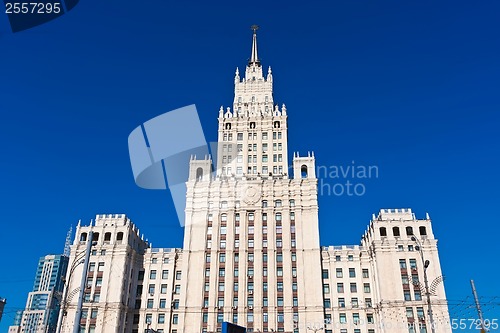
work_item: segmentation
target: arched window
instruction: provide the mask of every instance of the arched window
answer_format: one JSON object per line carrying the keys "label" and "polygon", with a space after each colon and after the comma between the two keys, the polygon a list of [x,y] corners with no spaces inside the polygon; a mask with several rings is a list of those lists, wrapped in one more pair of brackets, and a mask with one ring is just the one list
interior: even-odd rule
{"label": "arched window", "polygon": [[281,221],[282,220],[282,216],[281,213],[276,213],[275,216],[276,221]]}
{"label": "arched window", "polygon": [[223,222],[227,221],[227,214],[222,214],[221,217],[221,221]]}
{"label": "arched window", "polygon": [[255,102],[255,96],[252,96],[252,102]]}
{"label": "arched window", "polygon": [[280,122],[279,121],[275,121],[274,124],[274,128],[280,128]]}
{"label": "arched window", "polygon": [[308,174],[308,169],[306,165],[302,165],[300,171],[301,169],[301,178],[307,178]]}
{"label": "arched window", "polygon": [[411,236],[413,235],[413,228],[411,226],[407,226],[409,227],[406,227],[406,235]]}
{"label": "arched window", "polygon": [[383,237],[387,236],[387,231],[385,227],[381,227],[379,230],[380,232],[380,236]]}
{"label": "arched window", "polygon": [[118,232],[117,235],[117,239],[116,239],[118,244],[122,243],[123,239],[123,232]]}
{"label": "arched window", "polygon": [[255,122],[250,122],[249,127],[250,125],[250,129],[255,129],[256,125]]}
{"label": "arched window", "polygon": [[98,232],[94,232],[93,234],[92,241],[98,241],[99,239],[99,234]]}
{"label": "arched window", "polygon": [[85,233],[81,233],[80,237],[80,241],[84,242],[85,241],[87,240],[87,233],[83,232]]}
{"label": "arched window", "polygon": [[201,181],[203,177],[203,170],[200,166],[198,169],[197,167],[196,174],[196,180]]}
{"label": "arched window", "polygon": [[104,241],[106,242],[110,242],[111,240],[111,232],[106,232],[104,237]]}
{"label": "arched window", "polygon": [[268,204],[267,200],[262,200],[262,208],[266,208],[268,205]]}
{"label": "arched window", "polygon": [[420,235],[424,236],[428,234],[426,232],[426,228],[425,226],[421,226],[420,225],[419,230]]}
{"label": "arched window", "polygon": [[275,207],[282,207],[282,201],[280,200],[276,200],[275,203]]}
{"label": "arched window", "polygon": [[393,227],[393,236],[398,237],[400,236],[400,232],[399,227]]}

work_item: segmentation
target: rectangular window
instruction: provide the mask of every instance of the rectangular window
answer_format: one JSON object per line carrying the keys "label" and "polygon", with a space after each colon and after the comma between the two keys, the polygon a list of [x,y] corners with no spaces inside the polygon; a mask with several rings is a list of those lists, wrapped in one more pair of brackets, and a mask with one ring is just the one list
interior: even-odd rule
{"label": "rectangular window", "polygon": [[355,283],[350,283],[350,291],[354,293],[355,292],[357,292],[357,284]]}
{"label": "rectangular window", "polygon": [[369,278],[369,273],[368,269],[362,269],[362,277],[365,278]]}
{"label": "rectangular window", "polygon": [[399,261],[400,269],[405,269],[407,268],[406,264],[406,260],[404,259],[400,259]]}
{"label": "rectangular window", "polygon": [[322,277],[323,279],[327,279],[329,278],[328,269],[323,269],[322,272]]}
{"label": "rectangular window", "polygon": [[161,294],[166,294],[167,292],[167,284],[161,284]]}
{"label": "rectangular window", "polygon": [[337,268],[336,271],[336,277],[338,278],[342,278],[343,276],[342,268]]}
{"label": "rectangular window", "polygon": [[162,270],[162,279],[168,279],[168,270]]}
{"label": "rectangular window", "polygon": [[150,277],[148,278],[152,279],[156,279],[156,277],[157,271],[155,270],[151,270],[150,273]]}
{"label": "rectangular window", "polygon": [[369,283],[365,283],[363,284],[364,292],[366,293],[370,293],[371,291],[370,285]]}
{"label": "rectangular window", "polygon": [[165,314],[159,314],[158,317],[158,323],[161,324],[165,323]]}
{"label": "rectangular window", "polygon": [[149,309],[153,308],[154,303],[153,299],[148,299],[147,302],[147,308]]}
{"label": "rectangular window", "polygon": [[324,308],[331,308],[331,303],[330,298],[325,298],[324,301]]}
{"label": "rectangular window", "polygon": [[340,293],[344,293],[344,287],[343,283],[337,283],[337,292]]}
{"label": "rectangular window", "polygon": [[166,308],[166,299],[160,299],[159,306],[159,308]]}
{"label": "rectangular window", "polygon": [[323,284],[323,293],[326,294],[330,293],[330,289],[329,284]]}
{"label": "rectangular window", "polygon": [[372,308],[372,302],[371,298],[365,298],[365,304],[366,308]]}
{"label": "rectangular window", "polygon": [[344,313],[340,313],[339,316],[339,322],[342,324],[347,323],[346,314]]}
{"label": "rectangular window", "polygon": [[350,278],[354,278],[356,277],[355,270],[354,268],[349,268],[349,276]]}
{"label": "rectangular window", "polygon": [[351,299],[351,305],[353,308],[357,308],[359,307],[358,298],[354,297],[352,298]]}
{"label": "rectangular window", "polygon": [[413,269],[417,269],[416,259],[411,259],[409,260],[410,266],[410,268]]}
{"label": "rectangular window", "polygon": [[341,308],[345,308],[345,298],[338,298],[338,307]]}

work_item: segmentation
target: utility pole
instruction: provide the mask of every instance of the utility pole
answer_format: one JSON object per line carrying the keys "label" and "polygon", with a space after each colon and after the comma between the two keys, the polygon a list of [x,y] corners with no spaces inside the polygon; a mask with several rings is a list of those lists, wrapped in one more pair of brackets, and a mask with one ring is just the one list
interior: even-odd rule
{"label": "utility pole", "polygon": [[474,282],[474,280],[470,280],[472,291],[474,298],[477,311],[481,326],[481,333],[486,333],[487,331],[485,327],[483,316],[477,293],[476,290]]}
{"label": "utility pole", "polygon": [[83,264],[83,270],[80,287],[77,307],[75,315],[75,319],[73,329],[73,333],[80,333],[80,324],[83,300],[86,283],[87,277],[88,265],[92,246],[93,242],[93,231],[89,231],[88,238],[86,248],[85,256]]}

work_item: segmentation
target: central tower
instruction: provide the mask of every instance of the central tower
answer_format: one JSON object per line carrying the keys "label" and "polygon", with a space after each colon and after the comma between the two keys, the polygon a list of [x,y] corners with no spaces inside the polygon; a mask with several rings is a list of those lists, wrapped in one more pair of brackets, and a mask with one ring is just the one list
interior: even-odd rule
{"label": "central tower", "polygon": [[217,176],[234,176],[239,178],[247,176],[260,176],[264,177],[273,176],[288,177],[287,142],[287,121],[286,108],[284,103],[280,109],[278,105],[274,105],[273,92],[273,79],[271,67],[268,68],[267,77],[263,76],[263,69],[257,53],[257,26],[252,26],[253,36],[251,57],[246,67],[244,78],[240,78],[239,69],[236,69],[234,81],[235,85],[233,107],[225,109],[221,107],[218,119],[219,123],[218,136],[219,148],[217,156]]}
{"label": "central tower", "polygon": [[220,108],[218,119],[218,147],[215,172],[211,172],[212,161],[192,159],[190,163],[190,176],[187,184],[186,221],[182,267],[183,272],[179,319],[186,332],[218,332],[224,320],[246,327],[251,331],[306,332],[308,326],[323,324],[323,301],[318,223],[317,182],[313,156],[301,157],[293,155],[293,178],[288,172],[287,125],[287,107],[275,105],[273,95],[273,77],[270,67],[265,78],[257,50],[257,27],[253,25],[253,36],[251,54],[242,79],[237,68],[234,79],[235,89],[232,107]]}

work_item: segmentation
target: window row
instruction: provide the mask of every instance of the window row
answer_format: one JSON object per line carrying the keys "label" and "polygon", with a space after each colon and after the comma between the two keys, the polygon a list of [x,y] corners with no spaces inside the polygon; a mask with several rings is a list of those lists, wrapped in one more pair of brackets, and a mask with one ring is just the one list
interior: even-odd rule
{"label": "window row", "polygon": [[[246,315],[246,322],[249,323],[253,323],[254,321],[254,316],[253,312],[248,312]],[[284,323],[284,313],[282,312],[277,312],[276,318],[278,323]],[[217,314],[217,323],[221,323],[225,320],[224,317],[224,313],[220,312],[218,313]],[[264,312],[263,314],[262,312],[262,322],[267,323],[269,319],[269,317],[268,313]],[[209,314],[205,312],[205,313],[202,314],[202,319],[203,323],[208,323],[208,318]],[[232,321],[233,323],[237,323],[238,319],[238,314],[234,312]],[[298,320],[298,313],[294,313],[294,320]],[[280,328],[278,328],[278,332],[285,332],[284,331],[282,327],[280,331]],[[247,331],[248,333],[248,328]]]}
{"label": "window row", "polygon": [[[220,221],[223,222],[227,222],[228,220],[228,216],[225,212],[220,215]],[[255,221],[255,213],[251,212],[247,214],[248,221]],[[278,212],[277,211],[274,215],[275,220],[278,221],[282,221],[282,213]],[[240,221],[241,217],[240,213],[236,213],[234,217],[235,221]],[[262,221],[267,221],[268,219],[268,214],[266,213],[262,213]],[[213,214],[208,214],[207,218],[208,222],[213,222]],[[295,212],[290,212],[290,219],[291,221],[295,220]],[[221,206],[222,210],[227,208],[227,202],[223,202],[222,201]],[[279,203],[275,203],[277,208],[282,207],[281,204],[281,200]],[[209,227],[210,233],[208,234],[211,234],[212,227],[210,225]],[[267,207],[267,200],[265,206],[263,206],[263,208]]]}
{"label": "window row", "polygon": [[[226,286],[225,282],[218,282],[217,286],[217,290],[220,292],[224,292],[226,290]],[[284,286],[283,282],[280,281],[276,283],[276,291],[281,292],[285,291],[284,290]],[[239,283],[240,282],[234,282],[232,287],[234,292],[238,292],[240,290]],[[264,292],[268,292],[269,288],[268,282],[262,282],[262,291]],[[210,284],[209,282],[205,282],[204,287],[204,291],[206,292],[210,292],[211,288],[210,289]],[[297,287],[298,287],[296,282],[292,282],[292,291],[294,292],[298,290]],[[250,288],[250,284],[252,289],[247,289],[247,292],[253,291],[254,286],[253,283],[249,283],[246,288]]]}
{"label": "window row", "polygon": [[[394,237],[397,237],[401,236],[399,227],[393,227],[392,229],[392,233]],[[405,228],[407,237],[408,236],[414,236],[413,227],[409,226]],[[419,234],[422,236],[427,236],[426,227],[424,226],[419,226]],[[383,237],[387,236],[387,228],[385,227],[380,227],[379,232],[380,232],[380,236]]]}
{"label": "window row", "polygon": [[[341,282],[336,284],[336,289],[337,293],[344,293],[345,291],[344,284],[345,283]],[[357,283],[353,282],[349,284],[349,290],[351,293],[358,292],[358,287]],[[363,283],[363,292],[365,293],[369,293],[371,292],[370,283]],[[323,290],[325,293],[329,293],[330,289],[329,284],[324,284],[323,286]]]}
{"label": "window row", "polygon": [[[119,244],[123,241],[124,236],[124,232],[119,232],[117,233],[116,234],[115,241],[118,245]],[[107,232],[104,234],[104,238],[103,242],[106,243],[110,243],[112,238],[112,234],[111,232]],[[99,241],[100,233],[98,232],[93,232],[92,235],[92,240],[93,242],[97,242]],[[83,231],[80,235],[80,242],[84,242],[87,241],[88,235],[88,233],[84,232]]]}
{"label": "window row", "polygon": [[[247,248],[255,248],[255,239],[247,239]],[[227,240],[219,240],[219,249],[227,249]],[[283,248],[283,241],[280,237],[280,239],[276,239],[275,244],[275,248]],[[290,246],[293,250],[297,246],[296,239],[292,238],[290,241]],[[226,262],[226,256],[224,252],[219,255],[219,262]],[[267,239],[262,239],[262,248],[268,248],[269,243]],[[207,240],[206,246],[207,250],[212,248],[212,240]],[[234,248],[240,248],[240,240],[234,240]],[[211,260],[209,256],[207,256],[206,260]],[[211,262],[207,261],[205,262]]]}
{"label": "window row", "polygon": [[[361,302],[359,301],[357,297],[352,297],[350,301],[350,306],[353,308],[357,308],[359,307]],[[346,302],[345,298],[338,298],[337,303],[338,308],[345,308],[346,306]],[[373,307],[371,298],[365,298],[364,301],[364,307],[367,308],[371,308]],[[325,298],[324,301],[324,307],[327,308],[331,308],[332,306],[331,299],[329,298]]]}
{"label": "window row", "polygon": [[[160,324],[164,324],[166,322],[167,314],[165,314],[161,313],[157,315],[157,318],[156,323]],[[146,314],[145,319],[145,323],[148,324],[152,324],[153,322],[153,314]],[[172,317],[172,324],[174,324],[174,325],[179,323],[179,318],[178,314],[173,314]],[[140,319],[140,315],[138,314],[134,314],[133,324],[138,324]],[[159,330],[155,330],[156,332]]]}

